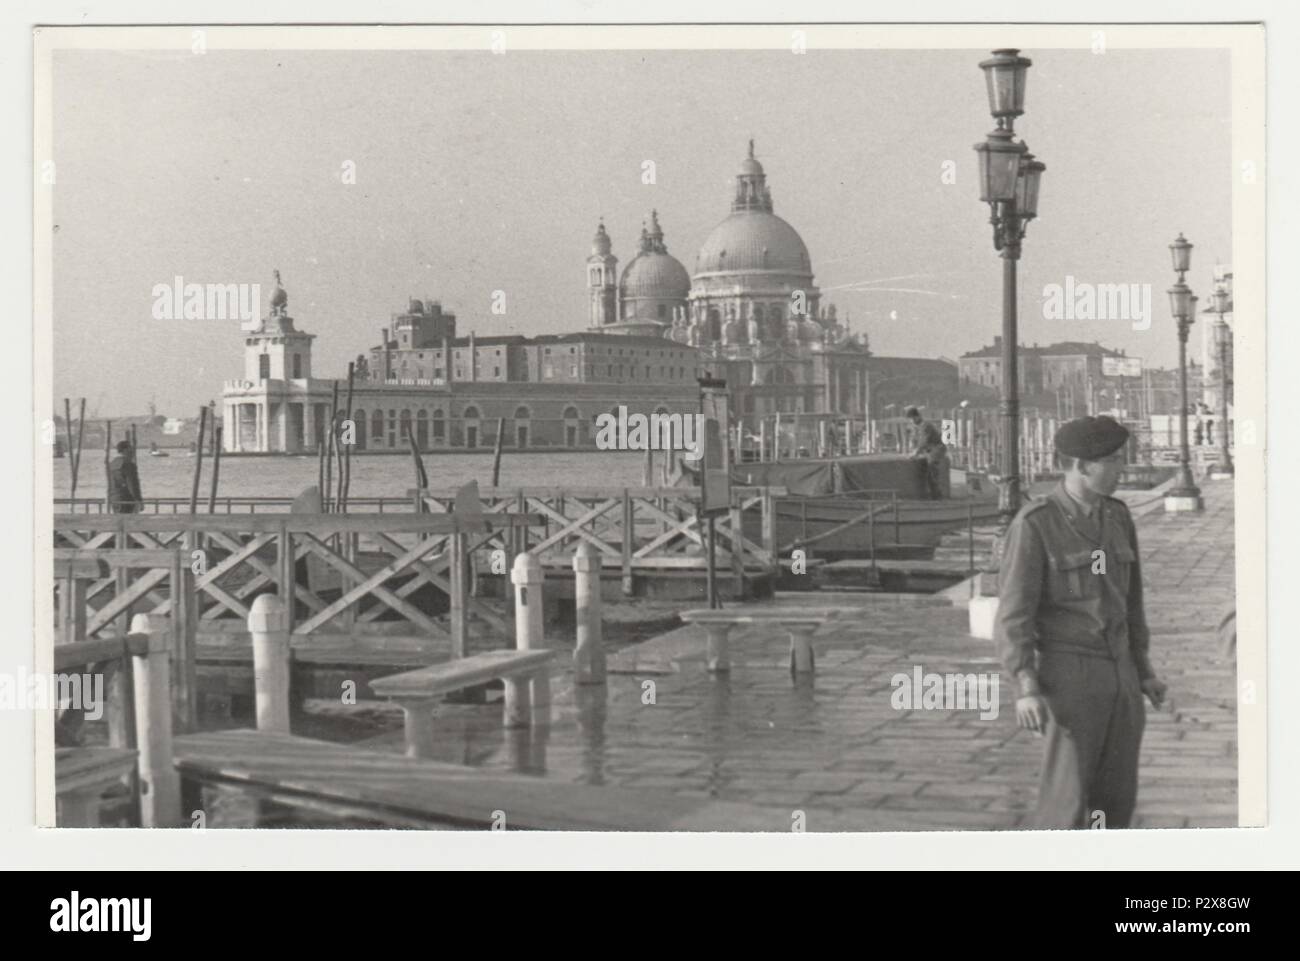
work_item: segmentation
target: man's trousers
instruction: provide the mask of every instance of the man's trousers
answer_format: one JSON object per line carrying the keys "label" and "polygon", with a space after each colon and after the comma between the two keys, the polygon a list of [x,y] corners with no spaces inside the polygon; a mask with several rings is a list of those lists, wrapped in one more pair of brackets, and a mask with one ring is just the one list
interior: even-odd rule
{"label": "man's trousers", "polygon": [[1127,828],[1131,823],[1136,802],[1140,748],[1145,722],[1145,707],[1136,668],[1128,656],[1116,662],[1107,658],[1040,650],[1038,660],[1039,683],[1052,715],[1045,733],[1045,746],[1035,826],[1041,829],[1064,829],[1088,827]]}

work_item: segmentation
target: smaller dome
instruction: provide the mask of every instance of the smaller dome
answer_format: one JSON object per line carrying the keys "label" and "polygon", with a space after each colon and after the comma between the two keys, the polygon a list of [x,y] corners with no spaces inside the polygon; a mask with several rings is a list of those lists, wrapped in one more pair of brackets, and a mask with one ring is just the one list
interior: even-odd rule
{"label": "smaller dome", "polygon": [[593,255],[608,255],[612,248],[611,241],[607,233],[602,220],[599,224],[597,231],[593,239],[592,246],[592,251]]}
{"label": "smaller dome", "polygon": [[424,314],[424,305],[422,301],[418,299],[413,299],[409,302],[408,309],[408,314]]}
{"label": "smaller dome", "polygon": [[620,291],[624,297],[644,297],[685,300],[690,292],[690,277],[684,266],[675,258],[666,253],[650,250],[643,251],[630,261],[624,270],[620,283]]}

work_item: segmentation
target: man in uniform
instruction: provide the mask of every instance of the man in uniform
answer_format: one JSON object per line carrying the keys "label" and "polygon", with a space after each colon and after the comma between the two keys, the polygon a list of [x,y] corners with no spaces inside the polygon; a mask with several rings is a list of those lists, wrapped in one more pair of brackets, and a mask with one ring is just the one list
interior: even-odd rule
{"label": "man in uniform", "polygon": [[118,513],[136,513],[142,508],[142,497],[137,467],[134,461],[130,441],[122,440],[116,446],[117,454],[109,461],[109,497],[112,511]]}
{"label": "man in uniform", "polygon": [[1122,472],[1128,431],[1109,417],[1085,417],[1065,423],[1056,434],[1055,446],[1066,474],[1051,494],[1024,507],[1009,527],[1001,562],[995,636],[1005,669],[1018,682],[1017,719],[1019,726],[1046,738],[1036,820],[1038,828],[1130,827],[1137,796],[1139,750],[1145,722],[1144,693],[1157,710],[1162,706],[1167,688],[1151,666],[1135,525],[1124,502],[1112,496]]}
{"label": "man in uniform", "polygon": [[916,407],[909,407],[905,413],[912,421],[917,431],[917,445],[913,453],[913,459],[925,461],[925,473],[927,494],[930,499],[942,499],[945,495],[945,483],[948,466],[946,445],[938,428],[932,423],[924,420]]}

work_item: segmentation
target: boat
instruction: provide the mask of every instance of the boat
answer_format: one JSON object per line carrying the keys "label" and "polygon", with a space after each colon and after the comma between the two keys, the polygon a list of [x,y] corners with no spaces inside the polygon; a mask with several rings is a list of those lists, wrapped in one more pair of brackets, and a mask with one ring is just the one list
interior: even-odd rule
{"label": "boat", "polygon": [[[739,486],[765,486],[785,488],[788,493],[774,499],[776,544],[783,556],[801,545],[828,559],[863,557],[871,553],[871,543],[881,555],[922,556],[932,551],[946,533],[998,523],[998,490],[985,473],[950,468],[949,496],[938,500],[926,497],[925,464],[905,454],[869,454],[832,458],[797,458],[790,460],[742,463],[732,469],[732,483]],[[746,512],[745,535],[757,543],[762,536],[762,518],[755,512]]]}

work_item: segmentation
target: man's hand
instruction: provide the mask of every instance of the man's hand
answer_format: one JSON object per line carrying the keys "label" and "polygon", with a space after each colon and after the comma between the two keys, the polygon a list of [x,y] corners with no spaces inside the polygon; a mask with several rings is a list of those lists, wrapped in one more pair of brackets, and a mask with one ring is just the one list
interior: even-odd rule
{"label": "man's hand", "polygon": [[1160,710],[1163,706],[1167,691],[1167,685],[1157,677],[1153,676],[1141,682],[1141,690],[1148,698],[1155,709]]}
{"label": "man's hand", "polygon": [[1050,716],[1050,712],[1046,699],[1040,695],[1029,695],[1018,698],[1015,706],[1018,725],[1038,736],[1042,736],[1045,731]]}

